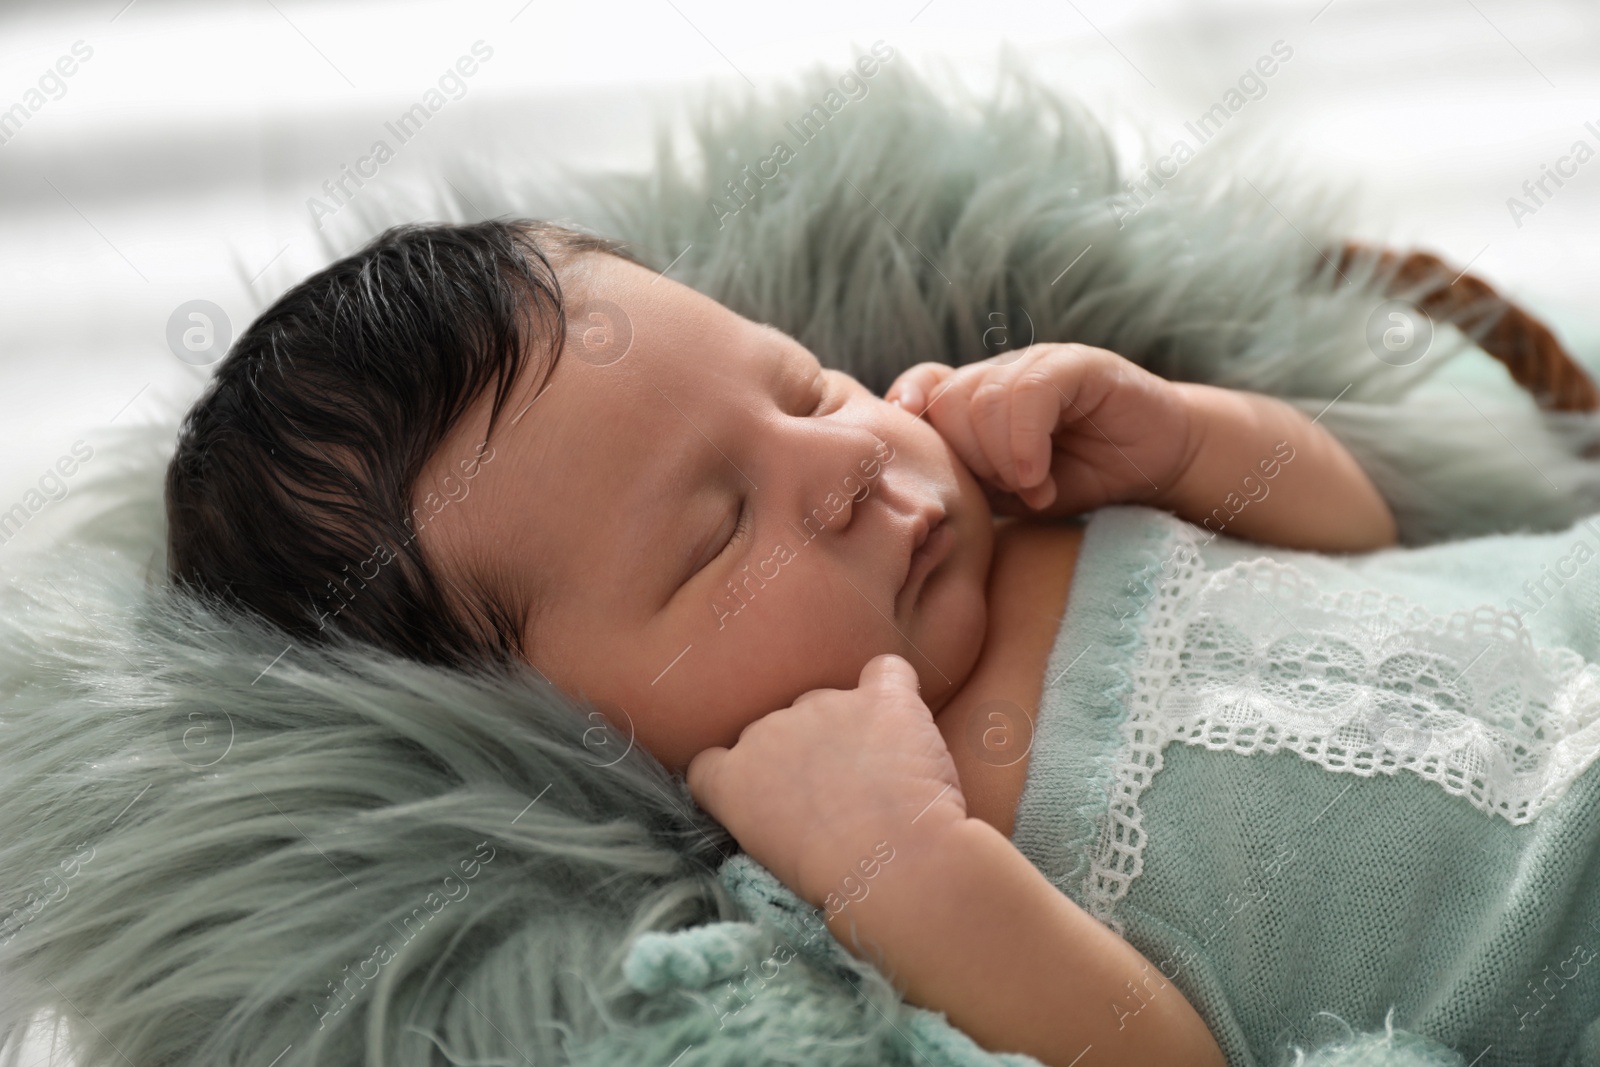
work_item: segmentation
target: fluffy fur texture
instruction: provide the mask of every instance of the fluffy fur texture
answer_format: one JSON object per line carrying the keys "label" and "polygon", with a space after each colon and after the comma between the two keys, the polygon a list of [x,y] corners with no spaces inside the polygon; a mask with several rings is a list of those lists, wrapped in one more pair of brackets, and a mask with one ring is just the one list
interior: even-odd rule
{"label": "fluffy fur texture", "polygon": [[[7,561],[19,579],[0,590],[0,1037],[15,1036],[37,1010],[61,1011],[78,1065],[531,1063],[748,1064],[1022,1063],[979,1053],[928,1013],[910,1011],[870,965],[802,952],[731,1018],[711,996],[720,980],[766,958],[787,934],[773,918],[730,891],[732,841],[655,761],[536,677],[497,683],[349,648],[314,651],[264,627],[167,596],[160,585],[160,475],[176,420],[106,449],[129,464],[93,485],[105,508],[77,532],[75,553]],[[665,267],[689,246],[671,273],[743,313],[779,326],[876,389],[922,358],[961,363],[995,351],[992,312],[1003,315],[1012,344],[1063,338],[1108,346],[1164,374],[1293,397],[1321,416],[1376,477],[1411,543],[1505,529],[1552,528],[1600,508],[1600,468],[1576,455],[1599,435],[1593,417],[1540,415],[1515,393],[1485,413],[1557,485],[1557,493],[1473,411],[1398,405],[1452,346],[1447,330],[1423,365],[1393,369],[1368,353],[1361,330],[1374,301],[1371,269],[1334,277],[1313,245],[1334,249],[1350,222],[1301,180],[1250,170],[1259,192],[1229,176],[1238,161],[1204,153],[1120,230],[1108,205],[1122,173],[1105,135],[1085,114],[1022,78],[989,100],[949,99],[891,65],[735,215],[720,219],[707,203],[742,166],[768,157],[785,121],[823,98],[833,72],[820,71],[772,96],[705,114],[691,165],[664,149],[651,175],[585,184],[580,220]],[[547,213],[551,191],[493,180],[453,176],[475,205],[524,214]],[[1329,1047],[1307,1065],[1462,1062],[1346,1054]],[[418,214],[366,204],[369,228]],[[687,955],[643,934],[696,939]],[[1376,1034],[1352,1049],[1389,1048],[1390,1035]]]}

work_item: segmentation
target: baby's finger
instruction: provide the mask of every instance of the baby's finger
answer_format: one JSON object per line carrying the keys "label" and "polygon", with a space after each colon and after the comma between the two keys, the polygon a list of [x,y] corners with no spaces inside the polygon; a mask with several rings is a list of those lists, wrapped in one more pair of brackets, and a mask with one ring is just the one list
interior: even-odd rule
{"label": "baby's finger", "polygon": [[1055,500],[1056,488],[1051,469],[1054,435],[1062,421],[1063,407],[1070,402],[1055,382],[1047,364],[1036,364],[1017,379],[1011,391],[1010,449],[1014,458],[1019,486],[1018,495],[1029,505],[1038,509],[1047,507]]}
{"label": "baby's finger", "polygon": [[906,690],[914,694],[920,690],[920,679],[912,665],[901,656],[891,653],[885,653],[871,659],[863,667],[859,677],[859,686],[863,688],[894,689]]}
{"label": "baby's finger", "polygon": [[922,415],[942,385],[955,372],[953,367],[935,362],[923,362],[909,368],[896,378],[884,396],[885,401],[893,403],[914,415]]}
{"label": "baby's finger", "polygon": [[994,471],[993,480],[1002,487],[1014,491],[1018,489],[1010,448],[1009,415],[1009,385],[1004,379],[992,378],[985,381],[974,390],[968,405],[969,417],[976,443],[982,451],[988,467]]}
{"label": "baby's finger", "polygon": [[1014,393],[1018,382],[1037,368],[1040,359],[1035,349],[1030,348],[1017,355],[1009,364],[995,367],[974,392],[970,406],[971,418],[977,438],[1002,487],[1021,494],[1025,483],[1020,475],[1014,443],[1013,421]]}
{"label": "baby's finger", "polygon": [[995,482],[999,477],[980,442],[973,423],[970,407],[973,393],[994,369],[990,364],[967,364],[951,376],[926,410],[928,420],[970,470],[980,479]]}
{"label": "baby's finger", "polygon": [[721,821],[719,814],[722,782],[725,762],[730,753],[726,747],[715,746],[703,750],[691,759],[686,769],[686,781],[693,799],[705,811]]}

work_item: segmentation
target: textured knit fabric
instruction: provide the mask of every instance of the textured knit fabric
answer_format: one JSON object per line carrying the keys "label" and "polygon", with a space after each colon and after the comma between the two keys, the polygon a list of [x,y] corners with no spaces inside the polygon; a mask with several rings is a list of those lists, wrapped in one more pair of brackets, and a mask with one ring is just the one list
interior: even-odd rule
{"label": "textured knit fabric", "polygon": [[1349,556],[1288,551],[1219,535],[1146,507],[1107,507],[1091,516],[1049,667],[1013,840],[1074,901],[1123,935],[1155,964],[1143,982],[1103,1006],[1133,1027],[1143,1004],[1175,984],[1204,1017],[1233,1067],[1285,1063],[1294,1048],[1315,1048],[1342,1034],[1397,1028],[1450,1046],[1476,1067],[1600,1066],[1600,615],[1600,515],[1556,533],[1504,535]]}

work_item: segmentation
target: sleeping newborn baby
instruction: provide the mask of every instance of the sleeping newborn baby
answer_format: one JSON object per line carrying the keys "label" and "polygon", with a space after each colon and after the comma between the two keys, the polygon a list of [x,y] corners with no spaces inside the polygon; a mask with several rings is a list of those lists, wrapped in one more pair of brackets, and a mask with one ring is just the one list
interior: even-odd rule
{"label": "sleeping newborn baby", "polygon": [[[1372,483],[1336,439],[1290,405],[1264,396],[1163,379],[1103,348],[1044,343],[967,366],[916,365],[880,398],[785,335],[634,262],[614,244],[546,224],[495,223],[398,229],[290,291],[243,336],[186,422],[167,482],[173,578],[245,605],[308,639],[349,635],[421,660],[467,666],[522,662],[603,713],[673,772],[754,858],[817,909],[837,939],[991,1050],[1027,1052],[1046,1064],[1256,1063],[1300,1005],[1381,1027],[1384,1005],[1404,1003],[1411,1028],[1520,1050],[1568,1048],[1600,999],[1590,971],[1517,1040],[1504,1038],[1508,1004],[1570,952],[1600,828],[1587,761],[1529,765],[1527,752],[1581,726],[1564,694],[1590,675],[1584,659],[1558,666],[1496,621],[1482,655],[1524,689],[1481,701],[1443,670],[1479,630],[1420,622],[1410,604],[1360,602],[1363,589],[1430,591],[1414,575],[1471,569],[1461,545],[1347,556],[1396,544],[1395,521]],[[1566,852],[1534,862],[1539,835],[1560,833]],[[1532,561],[1554,541],[1529,534],[1512,551]],[[1539,884],[1517,896],[1505,881],[1519,866]],[[1365,749],[1350,727],[1376,718],[1378,741]],[[1500,779],[1496,742],[1524,759]]]}

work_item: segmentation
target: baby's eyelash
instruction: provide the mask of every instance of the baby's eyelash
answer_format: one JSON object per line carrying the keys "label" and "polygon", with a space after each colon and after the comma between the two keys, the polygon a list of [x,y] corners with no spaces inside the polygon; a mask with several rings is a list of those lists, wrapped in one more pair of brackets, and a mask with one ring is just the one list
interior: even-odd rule
{"label": "baby's eyelash", "polygon": [[724,554],[738,542],[747,535],[750,522],[750,507],[748,494],[741,497],[739,513],[734,530],[718,556]]}

